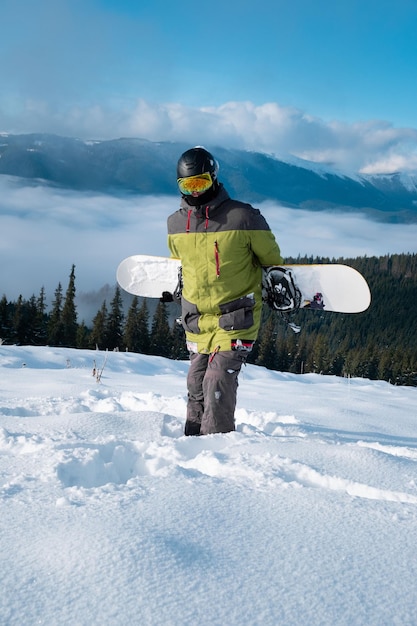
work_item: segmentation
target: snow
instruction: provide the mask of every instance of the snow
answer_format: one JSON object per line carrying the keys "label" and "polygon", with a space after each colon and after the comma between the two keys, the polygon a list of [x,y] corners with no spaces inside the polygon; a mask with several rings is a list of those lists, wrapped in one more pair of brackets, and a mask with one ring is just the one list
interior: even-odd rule
{"label": "snow", "polygon": [[[0,353],[0,623],[6,625],[210,625],[310,625],[417,625],[417,471],[416,388],[394,387],[385,382],[275,372],[249,365],[241,372],[235,433],[192,438],[182,436],[186,402],[186,378],[188,363],[129,353],[109,353],[106,364],[104,352],[41,347],[2,346]],[[105,362],[100,382],[93,376],[94,362],[100,371]]]}

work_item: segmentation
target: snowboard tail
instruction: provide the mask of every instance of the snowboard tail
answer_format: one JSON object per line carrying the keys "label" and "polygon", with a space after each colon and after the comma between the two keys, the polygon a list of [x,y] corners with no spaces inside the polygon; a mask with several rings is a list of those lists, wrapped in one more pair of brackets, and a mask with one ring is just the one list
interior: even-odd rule
{"label": "snowboard tail", "polygon": [[[264,272],[264,290],[266,272],[275,269],[289,271],[298,290],[295,305],[288,310],[298,309],[329,311],[344,313],[358,313],[364,311],[369,307],[371,300],[371,294],[367,283],[363,276],[356,270],[349,266],[341,264],[326,264],[306,265],[297,264],[279,266],[279,268],[267,268]],[[178,283],[181,264],[180,260],[165,257],[148,255],[135,255],[127,258],[120,263],[117,270],[117,280],[121,288],[132,294],[146,298],[161,298],[163,292],[174,293]]]}

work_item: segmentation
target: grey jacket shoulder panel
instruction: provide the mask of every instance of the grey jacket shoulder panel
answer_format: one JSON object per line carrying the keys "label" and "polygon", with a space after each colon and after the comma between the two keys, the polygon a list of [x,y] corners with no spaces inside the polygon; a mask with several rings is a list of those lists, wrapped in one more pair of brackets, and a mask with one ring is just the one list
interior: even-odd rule
{"label": "grey jacket shoulder panel", "polygon": [[168,234],[179,234],[187,231],[194,232],[217,232],[235,230],[270,230],[266,221],[259,210],[246,203],[231,199],[229,195],[221,184],[219,193],[213,201],[205,206],[190,207],[183,197],[180,208],[168,218]]}

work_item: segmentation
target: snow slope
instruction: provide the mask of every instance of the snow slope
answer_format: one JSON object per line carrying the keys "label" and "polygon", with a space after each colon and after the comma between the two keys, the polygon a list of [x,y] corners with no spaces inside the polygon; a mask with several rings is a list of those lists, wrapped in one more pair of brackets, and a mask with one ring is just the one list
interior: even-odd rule
{"label": "snow slope", "polygon": [[196,625],[304,625],[417,625],[417,390],[366,380],[279,373],[248,365],[240,377],[236,432],[190,439],[182,436],[186,402],[185,381],[188,363],[135,354],[110,352],[100,382],[92,375],[94,362],[100,370],[106,359],[103,352],[39,347],[0,346],[0,624],[5,625]]}

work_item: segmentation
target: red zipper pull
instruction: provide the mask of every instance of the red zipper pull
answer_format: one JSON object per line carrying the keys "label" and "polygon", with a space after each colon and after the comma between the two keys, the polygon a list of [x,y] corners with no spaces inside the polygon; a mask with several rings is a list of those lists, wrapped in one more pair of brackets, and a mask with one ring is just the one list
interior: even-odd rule
{"label": "red zipper pull", "polygon": [[190,232],[190,225],[191,219],[192,209],[189,209],[188,211],[186,227],[186,231],[187,233]]}
{"label": "red zipper pull", "polygon": [[220,275],[220,267],[219,252],[217,239],[214,243],[215,253],[216,271],[216,273],[217,279]]}

